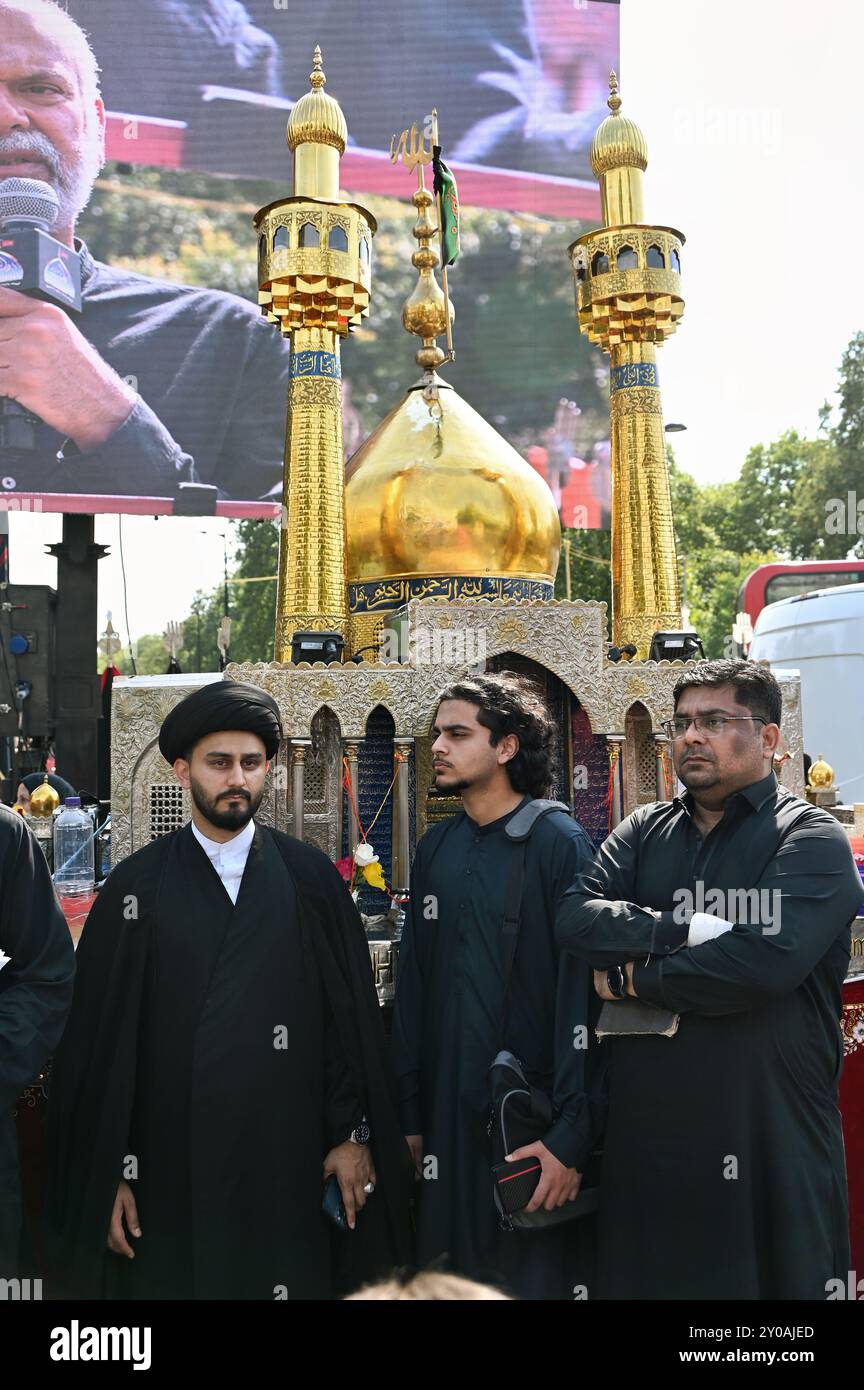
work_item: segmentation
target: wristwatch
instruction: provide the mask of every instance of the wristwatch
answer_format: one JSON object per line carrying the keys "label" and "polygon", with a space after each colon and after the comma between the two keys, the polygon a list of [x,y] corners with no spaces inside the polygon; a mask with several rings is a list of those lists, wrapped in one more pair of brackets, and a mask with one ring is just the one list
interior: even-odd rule
{"label": "wristwatch", "polygon": [[607,970],[607,984],[610,991],[615,999],[623,999],[626,995],[626,978],[624,970],[621,965],[617,965]]}
{"label": "wristwatch", "polygon": [[367,1145],[371,1137],[371,1129],[364,1115],[360,1122],[351,1133],[348,1141],[360,1145]]}

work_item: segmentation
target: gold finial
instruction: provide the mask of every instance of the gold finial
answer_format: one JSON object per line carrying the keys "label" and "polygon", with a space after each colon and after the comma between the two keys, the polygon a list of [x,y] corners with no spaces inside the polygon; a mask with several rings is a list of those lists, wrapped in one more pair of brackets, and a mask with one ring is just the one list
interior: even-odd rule
{"label": "gold finial", "polygon": [[607,104],[613,114],[617,114],[621,107],[622,102],[618,89],[618,85],[617,76],[614,70],[610,70],[609,81],[610,94],[607,100]]}
{"label": "gold finial", "polygon": [[314,90],[318,90],[326,84],[326,77],[322,68],[322,53],[319,45],[316,45],[313,56],[313,70],[309,76],[311,85]]}
{"label": "gold finial", "polygon": [[[347,125],[338,101],[323,90],[327,79],[322,68],[322,57],[320,47],[316,45],[313,58],[313,69],[310,75],[311,88],[295,104],[288,122],[287,142],[292,152],[306,144],[333,147],[341,158],[347,142]],[[300,186],[297,186],[297,171],[295,166],[295,194],[335,199],[338,189],[338,169],[334,170],[326,190],[319,187],[311,165],[307,175],[305,168],[300,174]],[[330,188],[335,177],[335,187]],[[315,155],[310,161],[314,165]]]}
{"label": "gold finial", "polygon": [[[417,284],[402,310],[402,322],[405,329],[421,338],[422,344],[415,357],[417,364],[430,375],[445,361],[446,355],[434,340],[447,330],[447,302],[433,272],[440,259],[429,241],[438,231],[428,213],[434,201],[433,195],[422,182],[413,194],[412,201],[419,214],[412,232],[418,246],[411,259],[419,274]],[[451,318],[454,311],[450,305]]]}
{"label": "gold finial", "polygon": [[609,75],[610,94],[607,102],[610,112],[595,132],[590,153],[592,171],[600,181],[605,226],[642,222],[643,218],[642,205],[641,174],[647,166],[647,146],[642,132],[632,119],[621,114],[621,100],[616,72],[611,71]]}
{"label": "gold finial", "polygon": [[825,791],[833,789],[834,783],[834,770],[824,759],[820,752],[808,771],[807,785],[811,789]]}
{"label": "gold finial", "polygon": [[60,803],[60,798],[57,791],[50,785],[47,772],[41,785],[33,791],[30,800],[30,814],[37,817],[50,818]]}

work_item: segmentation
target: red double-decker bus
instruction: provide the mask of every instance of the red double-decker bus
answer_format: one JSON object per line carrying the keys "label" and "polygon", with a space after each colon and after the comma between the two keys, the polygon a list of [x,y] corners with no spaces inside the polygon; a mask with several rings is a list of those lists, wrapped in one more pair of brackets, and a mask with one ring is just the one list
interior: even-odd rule
{"label": "red double-decker bus", "polygon": [[[851,560],[797,561],[761,564],[751,573],[740,587],[737,598],[736,615],[746,614],[752,629],[763,608],[772,603],[817,589],[864,582],[864,558]],[[739,656],[745,654],[749,641],[745,644],[738,643]]]}

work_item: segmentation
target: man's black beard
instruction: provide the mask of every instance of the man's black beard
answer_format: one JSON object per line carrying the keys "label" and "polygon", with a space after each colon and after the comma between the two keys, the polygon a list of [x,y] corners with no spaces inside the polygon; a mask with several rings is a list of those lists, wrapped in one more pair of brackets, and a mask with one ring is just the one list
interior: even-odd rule
{"label": "man's black beard", "polygon": [[[249,793],[240,789],[221,794],[215,801],[208,797],[200,783],[193,778],[190,781],[190,789],[195,806],[208,823],[217,828],[225,830],[242,830],[254,816],[261,803],[263,796],[263,787],[256,797],[251,797]],[[241,804],[232,807],[227,804],[230,795],[242,798]],[[226,803],[224,807],[220,806],[222,802]]]}
{"label": "man's black beard", "polygon": [[435,780],[435,786],[438,791],[445,795],[459,795],[465,790],[469,789],[473,784],[472,780],[464,779],[459,779],[452,784],[445,787],[439,786],[438,776],[436,773]]}

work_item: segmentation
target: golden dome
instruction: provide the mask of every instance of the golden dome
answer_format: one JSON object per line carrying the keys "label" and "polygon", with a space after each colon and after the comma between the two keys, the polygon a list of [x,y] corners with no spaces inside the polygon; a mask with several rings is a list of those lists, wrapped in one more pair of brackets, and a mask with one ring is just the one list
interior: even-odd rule
{"label": "golden dome", "polygon": [[834,784],[834,770],[823,758],[820,753],[810,767],[807,780],[808,787],[815,790],[830,790]]}
{"label": "golden dome", "polygon": [[48,818],[52,816],[54,811],[60,804],[60,797],[55,789],[50,784],[48,780],[48,774],[45,774],[43,781],[31,794],[29,808],[29,813],[34,816]]}
{"label": "golden dome", "polygon": [[347,142],[347,124],[339,103],[323,91],[326,80],[322,67],[321,48],[316,46],[310,78],[312,90],[299,99],[292,110],[287,129],[287,142],[292,152],[305,143],[333,146],[342,156]]}
{"label": "golden dome", "polygon": [[647,146],[643,132],[630,118],[620,115],[621,99],[618,90],[617,77],[613,70],[609,76],[610,93],[607,103],[612,113],[600,125],[594,135],[590,153],[592,170],[597,178],[616,169],[631,167],[644,171],[648,162]]}
{"label": "golden dome", "polygon": [[[432,578],[540,581],[545,586],[553,584],[560,552],[560,525],[552,494],[541,476],[455,390],[429,373],[427,381],[414,386],[353,456],[346,472],[347,569],[349,586],[371,585],[383,580]],[[518,584],[507,591],[534,597],[534,590]],[[488,586],[474,586],[472,596],[495,595]],[[423,585],[410,585],[411,596],[422,597]],[[408,595],[403,586],[402,596],[386,606],[395,607]],[[430,584],[429,595],[442,592]]]}

